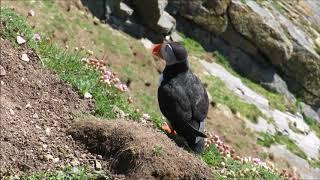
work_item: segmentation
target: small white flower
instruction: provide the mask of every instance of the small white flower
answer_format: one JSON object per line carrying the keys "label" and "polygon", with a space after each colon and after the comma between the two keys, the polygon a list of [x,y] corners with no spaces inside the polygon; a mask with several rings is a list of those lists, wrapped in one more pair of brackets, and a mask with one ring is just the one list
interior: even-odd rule
{"label": "small white flower", "polygon": [[29,10],[28,12],[28,16],[32,16],[31,17],[35,16],[35,11],[33,10]]}
{"label": "small white flower", "polygon": [[85,92],[84,97],[85,99],[89,99],[93,97],[92,96],[89,92]]}
{"label": "small white flower", "polygon": [[39,34],[35,34],[34,33],[33,38],[35,41],[40,41],[41,40],[41,36]]}

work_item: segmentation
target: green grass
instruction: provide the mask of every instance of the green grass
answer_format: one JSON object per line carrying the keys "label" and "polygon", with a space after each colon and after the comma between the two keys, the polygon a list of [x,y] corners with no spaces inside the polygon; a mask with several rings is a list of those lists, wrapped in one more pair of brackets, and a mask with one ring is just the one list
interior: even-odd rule
{"label": "green grass", "polygon": [[281,144],[286,145],[287,149],[293,153],[294,154],[306,160],[307,160],[307,156],[287,135],[283,135],[279,132],[278,131],[275,135],[271,135],[266,133],[259,132],[261,133],[258,133],[259,137],[257,139],[257,143],[266,147],[270,147],[273,144]]}
{"label": "green grass", "polygon": [[300,133],[303,134],[304,132],[300,130],[296,127],[296,123],[294,122],[289,122],[289,124],[288,124],[290,129],[294,132],[296,133]]}
{"label": "green grass", "polygon": [[320,139],[320,122],[319,124],[316,120],[310,119],[312,118],[307,117],[303,114],[304,121],[308,124],[311,130],[315,132],[315,133]]}
{"label": "green grass", "polygon": [[92,94],[96,102],[96,108],[95,115],[103,118],[112,119],[117,117],[117,113],[111,110],[116,106],[126,113],[130,115],[130,118],[137,120],[140,116],[134,110],[127,102],[127,97],[120,92],[113,86],[110,87],[105,85],[100,82],[100,76],[99,72],[91,68],[85,66],[81,61],[82,56],[81,53],[71,53],[59,48],[58,47],[47,42],[42,42],[39,46],[39,51],[46,68],[51,70],[58,74],[61,79],[69,83],[74,87],[79,90],[82,95],[86,92]]}
{"label": "green grass", "polygon": [[155,103],[157,100],[154,99],[157,98],[150,95],[147,93],[139,91],[140,92],[135,92],[135,97],[139,98],[143,106],[139,107],[145,112],[148,112],[151,117],[151,118],[153,121],[154,126],[159,129],[161,129],[162,125],[164,122],[164,120],[160,117],[162,117],[159,112],[158,108],[158,104]]}
{"label": "green grass", "polygon": [[126,96],[120,92],[114,87],[108,87],[100,82],[100,76],[99,72],[91,68],[86,67],[81,61],[85,54],[80,52],[74,53],[68,52],[61,48],[47,41],[43,41],[39,44],[37,44],[29,38],[33,36],[32,28],[26,24],[24,18],[18,15],[14,11],[5,8],[1,8],[1,19],[6,25],[0,33],[1,37],[8,39],[14,42],[17,32],[21,32],[22,28],[24,34],[27,39],[27,44],[31,47],[38,51],[41,57],[42,63],[44,63],[45,67],[57,73],[61,79],[67,82],[80,91],[82,96],[86,91],[92,94],[96,102],[96,109],[95,114],[99,117],[110,119],[117,117],[117,113],[112,111],[113,107],[116,106],[129,115],[129,117],[135,120],[139,119],[141,116],[139,113],[135,112],[133,107],[128,104]]}
{"label": "green grass", "polygon": [[320,47],[314,42],[315,45],[314,48],[317,54],[318,53],[320,56]]}
{"label": "green grass", "polygon": [[233,75],[241,79],[241,81],[251,89],[256,92],[262,95],[266,98],[268,99],[270,107],[283,111],[295,112],[297,111],[297,107],[286,99],[285,96],[280,94],[269,91],[258,84],[253,82],[250,80],[241,76],[234,71],[231,67],[228,61],[223,55],[216,51],[215,50],[214,55],[218,63],[220,64]]}
{"label": "green grass", "polygon": [[263,113],[258,109],[255,105],[244,102],[227,87],[225,85],[223,81],[216,77],[211,76],[207,76],[205,79],[205,83],[206,81],[208,85],[208,90],[213,99],[214,102],[224,104],[228,106],[231,110],[234,113],[238,112],[243,115],[250,120],[256,123],[258,121],[258,117],[264,117]]}
{"label": "green grass", "polygon": [[66,180],[64,179],[73,180],[79,180],[98,179],[109,179],[109,176],[103,172],[99,171],[92,171],[85,167],[68,167],[64,169],[59,171],[60,170],[57,170],[49,172],[43,172],[35,173],[20,177],[22,178],[20,179],[37,180],[47,179],[62,180]]}
{"label": "green grass", "polygon": [[320,168],[320,160],[310,160],[308,161],[311,166],[315,168]]}
{"label": "green grass", "polygon": [[286,15],[286,11],[284,9],[279,3],[278,1],[280,0],[272,0],[272,3],[273,7],[277,9],[281,14]]}
{"label": "green grass", "polygon": [[[36,32],[41,32],[43,35],[52,39],[58,39],[57,43],[60,45],[64,45],[65,42],[71,47],[87,46],[87,48],[97,48],[96,50],[100,52],[104,52],[106,51],[114,54],[127,56],[131,56],[131,51],[129,48],[130,39],[126,39],[118,34],[114,34],[112,30],[105,25],[97,24],[99,25],[94,25],[92,21],[93,18],[88,18],[87,15],[82,14],[75,8],[68,12],[64,10],[52,0],[46,0],[35,3],[31,1],[26,1],[24,2],[26,6],[32,9],[38,9],[36,16],[31,18],[37,19],[37,25],[34,30]],[[93,33],[100,38],[91,38]],[[45,17],[47,18],[37,18],[41,16]],[[84,35],[87,38],[83,38]]]}
{"label": "green grass", "polygon": [[246,2],[246,0],[240,0],[244,5]]}
{"label": "green grass", "polygon": [[[211,145],[201,156],[202,160],[208,164],[209,166],[213,168],[213,172],[215,179],[239,178],[244,179],[282,179],[278,175],[262,167],[256,165],[252,163],[248,163],[235,160],[231,158],[227,158],[222,156],[219,152],[215,145]],[[225,169],[225,171],[221,170]]]}
{"label": "green grass", "polygon": [[163,154],[163,150],[161,146],[155,146],[153,150],[153,152],[155,156],[159,156]]}
{"label": "green grass", "polygon": [[266,147],[270,148],[271,146],[271,145],[275,144],[275,138],[273,136],[266,133],[258,133],[259,137],[257,139],[257,144],[259,144],[265,147]]}
{"label": "green grass", "polygon": [[188,53],[193,55],[196,56],[201,56],[206,52],[202,45],[198,42],[191,38],[186,36],[182,33],[179,33],[179,35],[183,38],[183,42],[182,42],[186,49],[187,49]]}
{"label": "green grass", "polygon": [[2,27],[2,29],[0,32],[0,36],[13,42],[16,42],[16,37],[19,35],[23,37],[27,42],[28,47],[35,49],[36,47],[36,43],[33,39],[33,33],[32,28],[25,23],[25,18],[16,14],[14,11],[9,9],[1,8],[0,19],[1,19],[1,23],[0,27]]}

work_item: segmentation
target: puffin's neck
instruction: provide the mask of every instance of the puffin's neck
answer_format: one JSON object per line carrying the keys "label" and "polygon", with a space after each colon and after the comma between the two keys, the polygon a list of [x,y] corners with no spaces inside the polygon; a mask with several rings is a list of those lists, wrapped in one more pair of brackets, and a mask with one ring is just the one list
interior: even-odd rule
{"label": "puffin's neck", "polygon": [[164,80],[167,80],[172,78],[181,73],[185,72],[189,70],[188,61],[183,61],[185,62],[178,63],[171,65],[167,65],[164,70],[163,72],[163,76]]}

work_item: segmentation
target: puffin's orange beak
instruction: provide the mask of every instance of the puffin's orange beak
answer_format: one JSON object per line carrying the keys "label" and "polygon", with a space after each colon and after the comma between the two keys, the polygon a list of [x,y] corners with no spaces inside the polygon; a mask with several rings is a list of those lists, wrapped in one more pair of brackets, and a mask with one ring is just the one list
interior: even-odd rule
{"label": "puffin's orange beak", "polygon": [[152,49],[152,54],[159,57],[160,53],[160,51],[162,44],[156,44]]}

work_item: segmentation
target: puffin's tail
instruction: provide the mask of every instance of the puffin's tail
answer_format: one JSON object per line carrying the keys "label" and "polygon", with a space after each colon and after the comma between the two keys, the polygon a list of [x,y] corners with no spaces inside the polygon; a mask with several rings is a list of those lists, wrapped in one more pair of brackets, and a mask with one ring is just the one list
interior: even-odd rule
{"label": "puffin's tail", "polygon": [[187,128],[191,130],[193,134],[197,137],[201,137],[206,138],[208,137],[202,132],[198,130],[189,123],[186,124],[187,127],[189,127]]}

